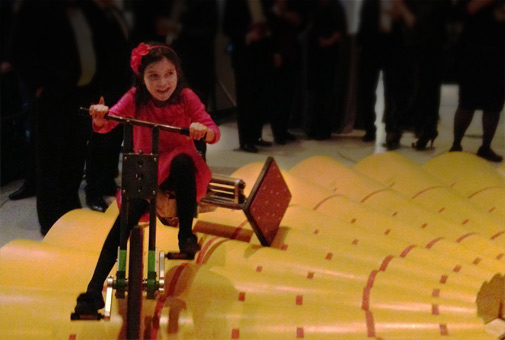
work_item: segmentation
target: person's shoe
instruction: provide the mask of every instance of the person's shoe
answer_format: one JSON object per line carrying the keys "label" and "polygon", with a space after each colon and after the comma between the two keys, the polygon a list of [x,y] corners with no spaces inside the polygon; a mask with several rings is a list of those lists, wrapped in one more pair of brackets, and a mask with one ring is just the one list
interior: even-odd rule
{"label": "person's shoe", "polygon": [[76,307],[74,309],[74,313],[80,315],[96,314],[100,309],[104,308],[105,304],[103,297],[101,292],[94,292],[88,291],[85,293],[83,293],[78,296],[77,301]]}
{"label": "person's shoe", "polygon": [[430,142],[430,148],[433,148],[433,145],[434,141],[438,135],[438,131],[434,131],[436,132],[430,133],[421,134],[416,142],[412,143],[412,147],[419,151],[426,150],[428,142]]}
{"label": "person's shoe", "polygon": [[196,254],[199,250],[200,252],[201,248],[197,241],[198,241],[195,235],[191,235],[190,237],[185,238],[181,240],[179,240],[179,248],[181,253],[192,254]]}
{"label": "person's shoe", "polygon": [[375,132],[367,131],[363,137],[362,136],[362,141],[365,142],[374,142],[376,139],[376,134]]}
{"label": "person's shoe", "polygon": [[463,151],[463,149],[461,145],[459,144],[453,144],[450,150],[448,151],[451,152],[458,152]]}
{"label": "person's shoe", "polygon": [[90,209],[96,211],[100,212],[104,212],[108,209],[108,205],[102,196],[98,196],[96,197],[89,197],[91,198],[86,197],[86,203]]}
{"label": "person's shoe", "polygon": [[295,141],[299,139],[293,134],[289,132],[286,132],[284,136],[285,139],[289,141]]}
{"label": "person's shoe", "polygon": [[10,200],[19,200],[35,196],[36,192],[35,186],[30,184],[26,184],[26,180],[21,187],[17,190],[12,193],[8,196]]}
{"label": "person's shoe", "polygon": [[263,140],[264,139],[260,138],[258,140],[253,143],[257,146],[266,147],[272,146],[272,142]]}
{"label": "person's shoe", "polygon": [[395,150],[400,148],[400,144],[401,134],[396,132],[389,132],[388,134],[387,132],[385,145],[387,149],[387,150],[392,151],[390,150]]}
{"label": "person's shoe", "polygon": [[246,152],[253,153],[257,153],[258,151],[258,150],[255,145],[251,144],[242,144],[239,149]]}
{"label": "person's shoe", "polygon": [[274,142],[279,145],[285,145],[286,143],[286,139],[284,138],[274,138]]}
{"label": "person's shoe", "polygon": [[322,141],[327,140],[331,138],[331,134],[327,133],[319,133],[317,132],[313,133],[309,133],[307,138],[319,141]]}
{"label": "person's shoe", "polygon": [[489,147],[487,147],[481,146],[478,150],[477,155],[480,157],[485,159],[489,161],[496,162],[501,162],[503,159],[503,157],[497,154]]}

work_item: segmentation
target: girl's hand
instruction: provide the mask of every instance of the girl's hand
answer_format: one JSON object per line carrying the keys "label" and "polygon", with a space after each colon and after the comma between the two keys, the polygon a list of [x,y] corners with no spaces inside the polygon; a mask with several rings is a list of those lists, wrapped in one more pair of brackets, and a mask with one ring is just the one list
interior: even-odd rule
{"label": "girl's hand", "polygon": [[198,140],[204,138],[207,132],[207,127],[204,125],[198,122],[192,122],[189,128],[189,136],[191,139]]}
{"label": "girl's hand", "polygon": [[104,100],[103,95],[100,99],[98,104],[91,105],[89,108],[89,114],[92,116],[94,125],[99,128],[103,126],[107,121],[104,117],[109,111],[109,107],[105,105],[104,104]]}
{"label": "girl's hand", "polygon": [[195,140],[199,140],[203,138],[205,138],[206,143],[207,142],[212,141],[214,138],[214,131],[210,129],[209,129],[204,125],[198,122],[192,122],[189,128],[190,132],[189,133],[189,137]]}

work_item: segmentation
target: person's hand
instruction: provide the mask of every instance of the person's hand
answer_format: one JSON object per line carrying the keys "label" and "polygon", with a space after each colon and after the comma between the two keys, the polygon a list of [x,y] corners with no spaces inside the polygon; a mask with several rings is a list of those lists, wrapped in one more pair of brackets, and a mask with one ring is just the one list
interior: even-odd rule
{"label": "person's hand", "polygon": [[273,55],[273,63],[275,68],[278,68],[282,66],[283,62],[283,60],[281,54],[277,53]]}
{"label": "person's hand", "polygon": [[11,63],[7,61],[2,61],[0,67],[0,74],[4,75],[12,71],[13,68]]}
{"label": "person's hand", "polygon": [[488,6],[493,5],[494,1],[492,0],[472,0],[468,2],[467,7],[467,11],[470,15],[474,15],[482,9]]}
{"label": "person's hand", "polygon": [[210,142],[215,139],[213,138],[215,137],[213,129],[209,129],[204,125],[198,122],[192,122],[189,128],[190,131],[189,134],[190,139],[199,140],[203,138],[205,138],[205,142]]}
{"label": "person's hand", "polygon": [[35,94],[36,98],[39,98],[42,94],[44,90],[44,88],[43,87],[39,87],[38,89],[37,87]]}
{"label": "person's hand", "polygon": [[327,48],[327,47],[331,46],[331,43],[329,38],[320,37],[319,39],[318,37],[318,43],[319,47],[323,48]]}
{"label": "person's hand", "polygon": [[105,105],[104,104],[104,100],[103,95],[99,100],[98,104],[91,105],[89,108],[89,114],[92,116],[94,125],[99,128],[103,126],[107,121],[104,117],[109,111],[109,107]]}
{"label": "person's hand", "polygon": [[189,128],[189,136],[191,139],[198,140],[204,138],[208,130],[206,126],[198,122],[192,122]]}
{"label": "person's hand", "polygon": [[335,32],[333,35],[327,38],[322,37],[320,38],[319,39],[319,47],[323,48],[327,48],[332,46],[341,40],[341,36],[340,32]]}
{"label": "person's hand", "polygon": [[247,34],[245,40],[247,45],[260,41],[262,38],[262,36],[257,30],[253,30],[248,33]]}
{"label": "person's hand", "polygon": [[290,12],[286,12],[284,15],[285,20],[292,24],[293,26],[297,26],[301,24],[302,20],[300,15],[297,13],[293,11],[288,11]]}

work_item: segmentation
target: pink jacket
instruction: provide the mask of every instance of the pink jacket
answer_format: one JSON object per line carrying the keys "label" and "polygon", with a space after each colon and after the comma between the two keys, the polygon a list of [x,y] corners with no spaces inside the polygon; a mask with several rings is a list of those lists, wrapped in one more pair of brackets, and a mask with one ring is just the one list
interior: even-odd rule
{"label": "pink jacket", "polygon": [[[205,109],[203,104],[195,93],[187,87],[181,91],[181,98],[179,102],[162,107],[157,107],[151,100],[137,112],[134,100],[135,88],[131,88],[108,112],[118,116],[134,118],[151,122],[180,127],[189,127],[192,122],[200,122],[214,131],[215,137],[210,143],[216,143],[220,138],[220,130]],[[194,160],[196,171],[197,202],[206,194],[208,184],[212,177],[212,173],[203,159],[198,153],[193,142],[189,137],[175,133],[160,131],[159,140],[158,184],[164,182],[169,176],[171,160],[177,155],[183,153],[188,155]],[[133,139],[135,152],[143,151],[145,153],[151,153],[152,133],[149,128],[134,126]],[[108,121],[105,125],[99,128],[93,126],[95,131],[101,133],[107,133],[120,123],[113,121]]]}

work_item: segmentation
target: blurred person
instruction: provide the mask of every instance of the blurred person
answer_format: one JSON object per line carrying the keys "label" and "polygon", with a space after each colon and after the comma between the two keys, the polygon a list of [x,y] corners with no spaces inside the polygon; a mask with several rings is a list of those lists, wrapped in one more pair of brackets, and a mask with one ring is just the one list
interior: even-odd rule
{"label": "blurred person", "polygon": [[[98,64],[97,71],[97,90],[104,96],[106,103],[111,104],[117,102],[131,84],[132,80],[129,65],[130,48],[129,43],[129,28],[122,11],[117,5],[116,0],[94,0],[97,5],[92,14],[96,21],[97,29],[95,38],[97,47]],[[118,126],[106,134],[92,132],[88,145],[85,170],[86,184],[85,188],[86,204],[90,209],[103,212],[107,209],[108,204],[104,198],[106,196],[114,196],[118,187],[115,178],[119,175],[118,167],[123,137],[123,126]]]}
{"label": "blurred person", "polygon": [[359,52],[357,100],[357,107],[358,115],[364,120],[365,134],[362,138],[364,142],[371,142],[376,140],[375,112],[376,92],[381,70],[383,79],[384,91],[384,120],[386,124],[386,147],[391,150],[399,147],[401,135],[400,116],[406,111],[408,90],[407,83],[409,61],[405,56],[404,36],[405,30],[414,25],[415,18],[405,5],[403,0],[364,0],[360,13],[360,23],[357,36]]}
{"label": "blurred person", "polygon": [[275,143],[282,145],[289,141],[297,140],[296,136],[288,131],[288,127],[292,109],[293,109],[295,88],[299,73],[301,70],[301,48],[299,40],[299,35],[304,26],[304,19],[301,12],[302,8],[299,0],[273,0],[269,8],[269,12],[272,31],[273,59],[273,72],[272,83],[275,90],[272,94],[271,117],[271,125]]}
{"label": "blurred person", "polygon": [[421,0],[408,0],[409,7],[415,16],[416,20],[408,38],[412,51],[413,62],[412,77],[413,82],[412,97],[409,110],[412,117],[412,123],[417,139],[412,146],[417,150],[425,150],[429,141],[431,146],[438,135],[437,127],[438,123],[441,89],[443,73],[443,60],[442,56],[444,44],[446,43],[446,35],[447,25],[451,4],[450,0],[425,1]]}
{"label": "blurred person", "polygon": [[341,41],[347,33],[346,29],[347,25],[346,23],[345,12],[339,0],[316,0],[311,10],[308,23],[308,57],[307,61],[308,73],[308,86],[310,106],[308,134],[309,137],[319,140],[329,139],[331,135],[334,117],[336,109],[334,103],[337,67],[339,62],[340,48]]}
{"label": "blurred person", "polygon": [[82,207],[79,196],[79,189],[83,176],[87,145],[91,130],[88,118],[79,116],[79,106],[88,106],[97,97],[97,48],[95,40],[97,29],[93,14],[96,4],[91,1],[63,0],[45,1],[23,0],[13,34],[13,62],[16,69],[26,83],[31,94],[36,97],[35,147],[36,153],[36,188],[37,210],[41,233],[45,235],[56,221],[68,211]]}
{"label": "blurred person", "polygon": [[463,151],[461,143],[466,132],[472,120],[476,110],[482,110],[483,139],[482,144],[478,150],[476,155],[493,162],[501,162],[504,158],[492,151],[491,144],[499,122],[500,114],[504,107],[505,95],[505,68],[504,64],[505,56],[505,2],[501,0],[466,0],[459,2],[464,12],[464,25],[461,37],[458,70],[459,98],[459,104],[454,117],[454,139],[450,151]]}
{"label": "blurred person", "polygon": [[239,150],[254,153],[258,152],[257,146],[272,146],[271,142],[262,139],[262,130],[267,118],[268,103],[271,99],[270,95],[272,90],[271,85],[273,68],[272,59],[273,58],[270,23],[268,21],[268,11],[269,5],[267,0],[224,0],[223,33],[230,39],[232,66],[234,71],[237,103],[237,119],[239,142]]}
{"label": "blurred person", "polygon": [[1,35],[1,66],[0,70],[1,84],[1,109],[2,121],[0,134],[2,139],[1,144],[2,149],[1,156],[1,185],[6,184],[14,180],[23,179],[22,185],[8,196],[10,200],[17,200],[35,196],[35,177],[33,159],[33,111],[23,83],[13,65],[11,52],[12,30],[19,7],[17,2],[13,0],[7,0],[0,3],[1,27],[0,31]]}

